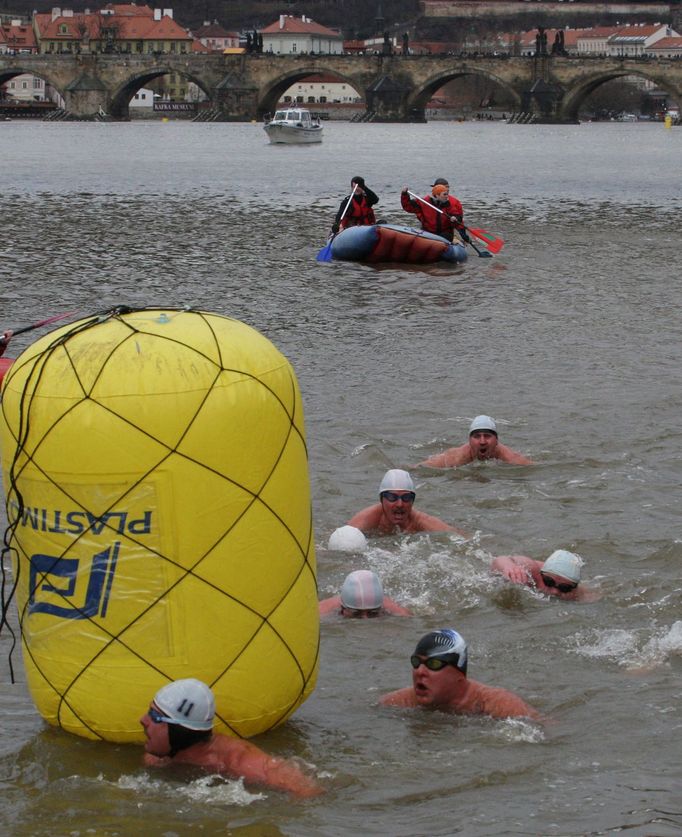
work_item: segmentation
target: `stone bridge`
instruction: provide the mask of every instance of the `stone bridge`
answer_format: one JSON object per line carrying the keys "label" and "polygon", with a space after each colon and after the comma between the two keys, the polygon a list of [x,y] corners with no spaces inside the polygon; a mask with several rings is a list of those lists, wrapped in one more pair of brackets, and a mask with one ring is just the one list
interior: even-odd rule
{"label": "stone bridge", "polygon": [[480,55],[387,56],[381,55],[231,55],[209,54],[106,55],[82,53],[73,55],[0,55],[0,84],[24,72],[41,77],[63,96],[68,113],[76,118],[92,118],[102,110],[114,119],[127,119],[129,102],[136,91],[154,79],[170,73],[180,74],[200,87],[225,120],[251,121],[274,109],[283,92],[294,83],[313,74],[332,74],[361,93],[376,121],[397,122],[425,122],[425,108],[433,93],[449,81],[476,74],[499,84],[511,94],[517,110],[533,113],[540,122],[575,122],[582,101],[601,84],[623,76],[636,75],[649,79],[682,105],[682,60],[645,58],[584,57],[523,57]]}

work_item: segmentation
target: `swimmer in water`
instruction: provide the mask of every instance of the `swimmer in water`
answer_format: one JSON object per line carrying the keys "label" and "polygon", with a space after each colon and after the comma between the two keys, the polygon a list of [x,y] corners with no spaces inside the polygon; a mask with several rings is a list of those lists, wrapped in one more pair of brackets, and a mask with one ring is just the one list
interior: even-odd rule
{"label": "swimmer in water", "polygon": [[543,562],[521,555],[505,555],[494,558],[491,565],[493,571],[501,574],[510,581],[527,586],[533,587],[543,594],[567,600],[589,602],[598,600],[602,596],[598,591],[581,584],[581,569],[584,563],[581,557],[566,550],[561,549],[555,551]]}
{"label": "swimmer in water", "polygon": [[522,717],[539,720],[539,713],[511,691],[482,684],[467,678],[468,648],[462,636],[450,627],[428,633],[420,639],[410,659],[413,685],[384,695],[380,700],[380,705],[413,708],[419,707],[465,715],[485,715],[496,718]]}
{"label": "swimmer in water", "polygon": [[161,688],[156,694],[147,711],[140,720],[146,737],[144,762],[146,766],[167,766],[173,764],[187,764],[201,767],[213,773],[221,773],[234,778],[242,778],[247,782],[285,791],[299,797],[310,797],[322,794],[323,790],[314,778],[308,775],[294,762],[270,756],[248,741],[212,732],[215,710],[214,694],[205,683],[193,678],[174,681]]}
{"label": "swimmer in water", "polygon": [[470,424],[468,442],[460,446],[451,448],[441,454],[435,455],[419,463],[419,466],[425,466],[439,468],[455,467],[467,464],[477,460],[482,461],[495,459],[506,463],[520,465],[528,465],[533,464],[530,459],[499,442],[496,423],[490,416],[478,415]]}
{"label": "swimmer in water", "polygon": [[408,472],[400,469],[391,469],[384,475],[379,488],[379,502],[359,512],[348,521],[348,525],[358,528],[365,534],[389,535],[401,532],[408,533],[445,531],[454,532],[464,537],[468,537],[467,533],[442,521],[438,518],[414,509],[416,491],[413,480]]}
{"label": "swimmer in water", "polygon": [[388,614],[403,616],[411,615],[410,611],[385,595],[380,579],[374,572],[367,570],[357,570],[349,574],[344,581],[339,595],[334,596],[320,601],[319,608],[320,616],[335,613],[348,618],[372,618]]}

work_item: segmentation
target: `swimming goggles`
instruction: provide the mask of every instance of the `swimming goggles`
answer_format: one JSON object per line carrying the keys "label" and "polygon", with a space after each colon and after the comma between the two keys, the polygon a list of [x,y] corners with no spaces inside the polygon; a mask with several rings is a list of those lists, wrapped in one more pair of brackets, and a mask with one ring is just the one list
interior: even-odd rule
{"label": "swimming goggles", "polygon": [[418,669],[422,664],[428,669],[432,671],[438,671],[449,665],[456,665],[455,663],[435,657],[424,659],[416,655],[410,656],[410,663],[414,669]]}
{"label": "swimming goggles", "polygon": [[164,715],[157,710],[150,707],[147,714],[151,719],[154,723],[177,723],[169,717]]}
{"label": "swimming goggles", "polygon": [[551,577],[541,573],[542,580],[546,587],[551,588],[555,588],[562,593],[567,593],[576,589],[579,583],[566,584],[557,582]]}
{"label": "swimming goggles", "polygon": [[402,500],[405,504],[410,504],[414,502],[416,498],[416,492],[407,492],[400,495],[390,491],[384,491],[381,495],[382,498],[387,500],[392,503]]}

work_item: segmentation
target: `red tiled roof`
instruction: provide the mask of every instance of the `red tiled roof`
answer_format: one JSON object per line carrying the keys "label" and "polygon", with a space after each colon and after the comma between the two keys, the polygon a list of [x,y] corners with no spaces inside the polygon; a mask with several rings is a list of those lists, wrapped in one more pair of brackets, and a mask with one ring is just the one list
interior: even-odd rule
{"label": "red tiled roof", "polygon": [[102,8],[105,10],[112,10],[115,15],[122,16],[145,17],[153,17],[154,15],[153,9],[146,5],[141,5],[139,6],[134,4],[108,4]]}
{"label": "red tiled roof", "polygon": [[627,26],[618,28],[614,34],[617,37],[648,37],[658,31],[662,28],[662,24],[658,23],[651,25]]}
{"label": "red tiled roof", "polygon": [[677,37],[666,37],[657,41],[648,48],[649,50],[668,49],[678,49],[682,50],[682,35]]}
{"label": "red tiled roof", "polygon": [[577,37],[581,39],[603,39],[612,35],[618,31],[619,27],[615,26],[611,26],[609,27],[598,27],[576,30],[579,33]]}
{"label": "red tiled roof", "polygon": [[5,41],[11,48],[22,49],[36,49],[37,46],[35,36],[32,27],[28,24],[13,25],[11,24],[5,24],[0,29],[0,41]]}
{"label": "red tiled roof", "polygon": [[193,32],[195,38],[238,38],[238,33],[226,31],[219,23],[213,22],[215,23],[201,26]]}
{"label": "red tiled roof", "polygon": [[[53,20],[50,13],[35,14],[34,19],[41,39],[62,40],[81,40],[83,26],[91,39],[98,39],[103,26],[116,26],[118,40],[192,40],[183,28],[167,15],[157,22],[145,12],[137,17],[127,13],[121,16],[93,14],[77,14],[67,17],[58,17]],[[67,28],[65,32],[60,31],[63,27]]]}
{"label": "red tiled roof", "polygon": [[266,27],[260,30],[260,33],[264,35],[291,34],[303,34],[324,35],[328,37],[341,38],[342,36],[338,31],[327,28],[308,19],[302,20],[302,19],[289,16],[284,16],[282,28],[279,19]]}

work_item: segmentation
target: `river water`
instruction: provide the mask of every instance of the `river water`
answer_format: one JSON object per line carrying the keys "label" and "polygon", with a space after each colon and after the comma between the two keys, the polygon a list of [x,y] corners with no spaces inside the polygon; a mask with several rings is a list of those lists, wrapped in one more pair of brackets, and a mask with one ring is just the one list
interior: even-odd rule
{"label": "river water", "polygon": [[[328,124],[322,145],[306,147],[271,147],[258,124],[11,124],[0,125],[3,206],[0,233],[0,327],[16,327],[69,310],[83,316],[116,305],[205,308],[240,319],[261,331],[290,359],[299,378],[305,405],[321,598],[334,593],[349,570],[368,567],[380,573],[387,593],[412,609],[412,618],[323,621],[320,677],[315,693],[285,726],[258,739],[263,749],[309,762],[328,789],[324,797],[301,804],[274,792],[245,790],[239,782],[149,772],[141,767],[140,748],[90,742],[45,726],[32,705],[17,656],[17,684],[9,684],[7,634],[0,638],[0,805],[3,834],[22,835],[467,835],[681,834],[682,596],[679,498],[682,473],[680,170],[682,131],[651,124],[520,125],[463,123],[415,125]],[[447,176],[471,226],[488,228],[508,242],[498,258],[424,269],[315,262],[339,202],[357,173],[380,195],[380,216],[405,224],[398,197],[403,184],[424,194],[436,176]],[[475,534],[467,541],[444,534],[373,540],[364,556],[328,551],[330,532],[374,499],[385,468],[407,466],[465,439],[469,420],[479,412],[497,418],[501,440],[536,460],[532,467],[481,464],[444,472],[415,469],[419,507]],[[552,719],[544,726],[377,708],[379,694],[410,683],[409,655],[421,634],[451,624],[470,642],[470,677],[513,690]],[[491,556],[515,551],[541,560],[559,546],[579,552],[585,560],[584,578],[603,595],[591,605],[550,601],[489,574]],[[12,341],[13,355],[31,341],[27,334]]]}

